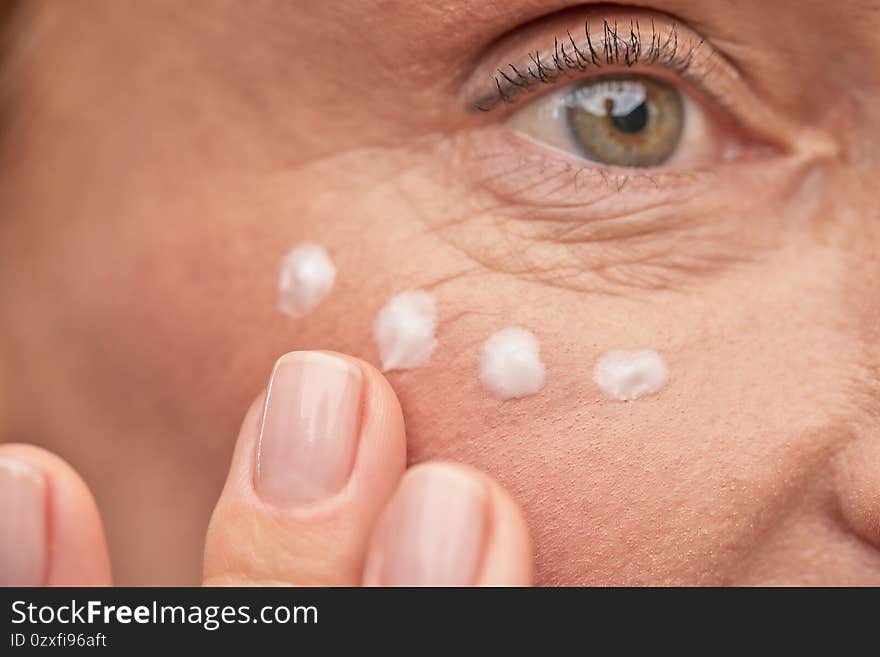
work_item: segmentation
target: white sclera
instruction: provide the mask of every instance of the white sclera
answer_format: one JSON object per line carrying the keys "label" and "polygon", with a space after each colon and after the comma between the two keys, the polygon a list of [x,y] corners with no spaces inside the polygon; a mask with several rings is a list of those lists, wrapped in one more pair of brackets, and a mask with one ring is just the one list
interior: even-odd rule
{"label": "white sclera", "polygon": [[396,295],[381,309],[374,323],[374,339],[379,349],[382,371],[409,369],[420,367],[428,363],[437,344],[435,336],[436,322],[436,305],[433,296],[422,290],[409,290]]}
{"label": "white sclera", "polygon": [[331,290],[335,281],[336,269],[326,250],[321,246],[314,244],[301,244],[292,249],[283,259],[279,281],[279,311],[294,318],[305,315],[321,302]]}
{"label": "white sclera", "polygon": [[494,396],[503,400],[528,396],[535,394],[543,388],[546,378],[545,368],[540,358],[540,349],[538,341],[533,333],[523,328],[513,327],[493,333],[485,343],[482,353],[480,379],[485,388]]}
{"label": "white sclera", "polygon": [[668,371],[664,362],[657,352],[652,350],[625,351],[619,350],[611,350],[603,355],[596,364],[594,371],[594,382],[609,396],[621,401],[630,401],[658,392],[668,380]]}

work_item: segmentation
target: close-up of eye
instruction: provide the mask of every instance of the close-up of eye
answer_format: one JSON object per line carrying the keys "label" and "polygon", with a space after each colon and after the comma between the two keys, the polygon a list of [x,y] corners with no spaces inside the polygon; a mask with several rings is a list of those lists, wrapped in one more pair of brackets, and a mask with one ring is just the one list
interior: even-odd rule
{"label": "close-up of eye", "polygon": [[640,168],[657,167],[676,161],[690,162],[706,159],[718,150],[717,137],[707,124],[708,119],[700,104],[671,84],[657,77],[639,74],[597,76],[567,86],[526,103],[509,118],[508,125],[514,131],[536,142],[601,165]]}
{"label": "close-up of eye", "polygon": [[781,154],[789,149],[788,137],[792,134],[783,114],[772,112],[727,57],[711,41],[685,23],[657,15],[635,16],[591,17],[579,23],[565,14],[547,25],[498,43],[475,73],[468,86],[471,109],[491,116],[491,122],[503,126],[545,151],[552,150],[594,164],[595,168],[696,170],[753,156]]}

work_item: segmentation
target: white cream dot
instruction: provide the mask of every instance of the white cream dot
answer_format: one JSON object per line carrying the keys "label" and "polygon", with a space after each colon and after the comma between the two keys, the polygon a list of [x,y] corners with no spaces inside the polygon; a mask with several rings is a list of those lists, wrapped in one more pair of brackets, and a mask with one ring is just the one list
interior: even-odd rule
{"label": "white cream dot", "polygon": [[658,392],[668,380],[668,370],[663,360],[656,351],[650,350],[625,351],[621,350],[610,350],[601,357],[594,368],[594,382],[610,397],[622,401],[630,401]]}
{"label": "white cream dot", "polygon": [[493,396],[503,400],[533,395],[543,388],[546,378],[545,368],[540,358],[540,349],[538,341],[533,333],[523,328],[511,327],[492,334],[484,344],[481,362],[480,378],[483,385]]}
{"label": "white cream dot", "polygon": [[315,244],[302,244],[293,248],[283,259],[279,280],[279,311],[292,317],[300,317],[308,313],[324,299],[333,287],[337,270],[325,249]]}
{"label": "white cream dot", "polygon": [[380,311],[374,323],[374,339],[379,350],[382,371],[411,369],[423,366],[428,363],[437,344],[435,336],[436,322],[436,305],[433,296],[423,290],[408,290],[393,297]]}

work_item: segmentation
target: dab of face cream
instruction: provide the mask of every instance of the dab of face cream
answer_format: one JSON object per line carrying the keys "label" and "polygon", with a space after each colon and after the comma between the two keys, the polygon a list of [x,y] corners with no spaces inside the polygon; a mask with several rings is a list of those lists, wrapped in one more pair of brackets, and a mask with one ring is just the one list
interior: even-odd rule
{"label": "dab of face cream", "polygon": [[494,396],[503,400],[533,395],[543,388],[546,378],[545,367],[541,361],[539,344],[534,334],[524,328],[512,327],[497,332],[490,336],[483,346],[480,377],[482,384]]}
{"label": "dab of face cream", "polygon": [[382,371],[413,369],[427,364],[437,344],[435,336],[436,322],[436,306],[433,296],[422,290],[409,290],[396,295],[381,309],[374,323],[374,339],[379,349]]}
{"label": "dab of face cream", "polygon": [[604,354],[597,363],[594,370],[594,381],[608,396],[621,401],[629,401],[658,392],[665,384],[668,378],[668,371],[664,362],[657,352],[652,350],[625,351],[613,350]]}
{"label": "dab of face cream", "polygon": [[308,313],[324,299],[333,287],[336,274],[335,266],[324,248],[314,244],[302,244],[293,248],[283,259],[279,281],[279,311],[292,317],[300,317]]}

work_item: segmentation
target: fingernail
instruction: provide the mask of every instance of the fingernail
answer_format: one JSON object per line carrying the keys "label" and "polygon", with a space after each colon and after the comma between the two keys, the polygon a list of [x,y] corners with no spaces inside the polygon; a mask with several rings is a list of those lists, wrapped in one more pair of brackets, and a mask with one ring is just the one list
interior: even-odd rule
{"label": "fingernail", "polygon": [[382,522],[366,570],[365,579],[368,584],[382,586],[465,586],[475,584],[484,541],[486,492],[479,482],[451,467],[434,465],[415,469],[406,474]]}
{"label": "fingernail", "polygon": [[0,586],[39,586],[44,583],[46,563],[46,484],[43,474],[26,463],[3,457],[0,461]]}
{"label": "fingernail", "polygon": [[350,476],[358,441],[362,387],[362,375],[359,368],[347,360],[319,352],[295,352],[282,357],[275,366],[269,388],[260,436],[255,484],[258,492],[265,500],[279,506],[296,506],[323,499],[341,490]]}

